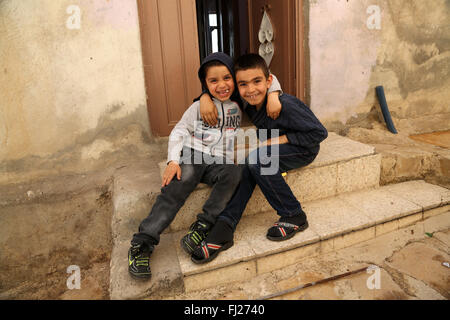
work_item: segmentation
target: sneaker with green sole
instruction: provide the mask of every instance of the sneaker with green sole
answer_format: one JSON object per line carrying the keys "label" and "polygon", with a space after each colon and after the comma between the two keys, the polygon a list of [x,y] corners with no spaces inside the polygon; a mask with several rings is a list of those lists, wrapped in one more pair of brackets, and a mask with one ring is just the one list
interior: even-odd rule
{"label": "sneaker with green sole", "polygon": [[128,252],[128,270],[131,275],[135,278],[142,279],[151,279],[150,260],[151,250],[147,246],[143,244],[138,244],[132,243],[130,248]]}
{"label": "sneaker with green sole", "polygon": [[181,240],[181,246],[184,250],[189,255],[193,253],[196,247],[200,245],[206,238],[209,232],[210,226],[203,222],[197,220],[197,221],[193,223],[190,227],[189,231]]}

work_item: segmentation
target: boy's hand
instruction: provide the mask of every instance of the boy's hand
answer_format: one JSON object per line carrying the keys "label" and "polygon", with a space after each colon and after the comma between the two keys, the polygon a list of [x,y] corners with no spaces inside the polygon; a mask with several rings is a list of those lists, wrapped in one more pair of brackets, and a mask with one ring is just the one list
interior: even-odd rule
{"label": "boy's hand", "polygon": [[162,187],[166,186],[171,182],[175,175],[177,176],[177,180],[181,180],[181,168],[177,162],[175,161],[171,161],[166,168],[163,175],[162,183]]}
{"label": "boy's hand", "polygon": [[262,143],[261,143],[260,147],[263,147],[278,144],[278,145],[285,144],[289,143],[289,142],[286,135],[284,135],[277,138],[268,139]]}
{"label": "boy's hand", "polygon": [[208,123],[211,127],[213,127],[218,124],[217,123],[218,114],[217,109],[211,98],[208,94],[203,94],[200,99],[200,113],[202,118],[204,122]]}
{"label": "boy's hand", "polygon": [[276,91],[268,94],[267,109],[267,115],[274,120],[278,118],[281,111],[282,107],[281,103],[279,99],[279,93],[280,92]]}

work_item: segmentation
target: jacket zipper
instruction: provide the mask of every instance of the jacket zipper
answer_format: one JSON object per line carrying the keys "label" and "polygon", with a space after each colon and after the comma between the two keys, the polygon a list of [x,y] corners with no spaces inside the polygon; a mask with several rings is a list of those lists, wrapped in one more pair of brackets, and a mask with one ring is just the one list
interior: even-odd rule
{"label": "jacket zipper", "polygon": [[225,124],[225,118],[223,102],[221,102],[222,114],[222,125],[220,131],[220,137],[216,143],[210,147],[210,150],[212,156],[213,154],[213,148],[222,140],[224,124]]}

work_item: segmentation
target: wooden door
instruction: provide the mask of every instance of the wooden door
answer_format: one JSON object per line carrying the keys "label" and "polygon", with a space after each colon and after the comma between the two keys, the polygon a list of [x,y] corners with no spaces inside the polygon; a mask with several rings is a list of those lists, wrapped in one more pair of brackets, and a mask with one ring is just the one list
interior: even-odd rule
{"label": "wooden door", "polygon": [[271,72],[276,75],[280,82],[284,92],[295,95],[304,101],[305,97],[303,46],[303,26],[302,5],[302,0],[249,0],[249,27],[250,33],[249,38],[251,51],[257,53],[259,49],[260,43],[258,39],[258,35],[265,7],[274,29],[274,38],[272,42],[274,46],[275,52],[270,67]]}
{"label": "wooden door", "polygon": [[197,31],[195,0],[138,0],[144,68],[147,96],[147,103],[152,133],[157,136],[168,136],[187,108],[192,104],[192,100],[201,93],[201,87],[197,75],[200,64]]}

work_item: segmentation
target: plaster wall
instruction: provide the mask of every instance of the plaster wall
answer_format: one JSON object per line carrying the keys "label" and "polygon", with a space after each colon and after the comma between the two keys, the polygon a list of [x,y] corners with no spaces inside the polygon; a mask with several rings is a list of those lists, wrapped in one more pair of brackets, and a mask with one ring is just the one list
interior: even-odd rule
{"label": "plaster wall", "polygon": [[[96,140],[105,130],[116,131],[130,125],[138,126],[145,135],[150,133],[147,113],[137,5],[135,0],[107,0],[101,1],[79,0],[1,0],[0,8],[0,171],[11,169],[17,159],[43,159],[59,152],[67,152],[78,147],[80,158],[98,158],[102,150],[113,148],[112,142],[105,140]],[[21,161],[14,169],[21,169],[26,161]],[[28,166],[34,165],[28,161]]]}
{"label": "plaster wall", "polygon": [[423,127],[409,128],[413,131],[431,131],[450,128],[450,2],[445,0],[422,1],[418,0],[309,0],[309,31],[311,107],[329,129],[341,129],[346,125],[351,125],[364,119],[375,108],[380,109],[375,93],[375,86],[383,85],[391,113],[397,123],[404,119],[411,123],[417,118],[436,115],[445,118],[440,122],[441,128]]}

